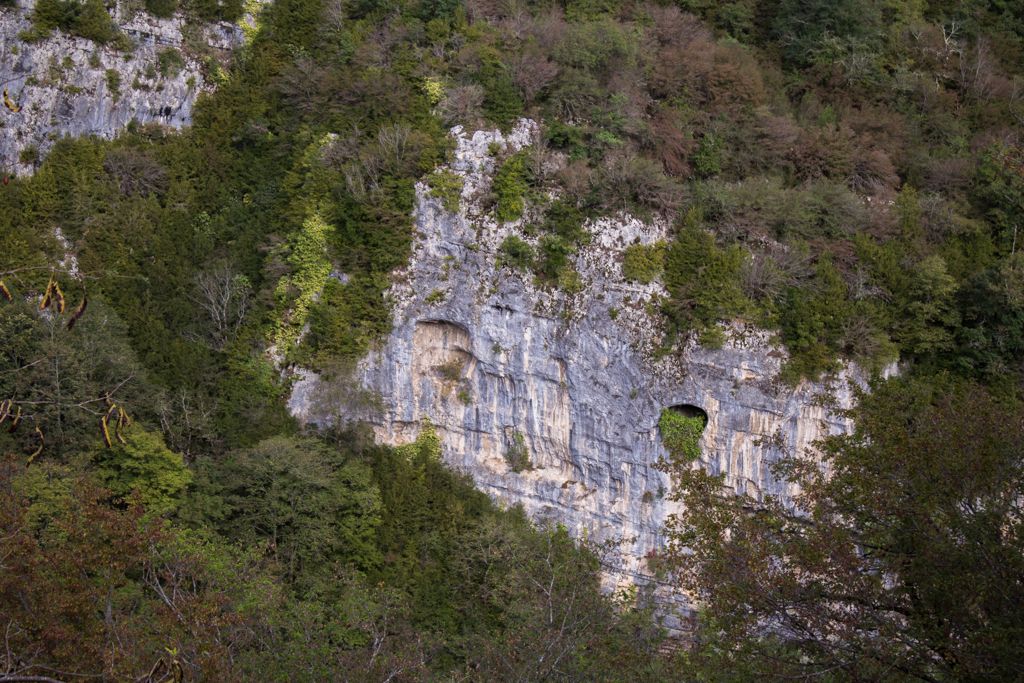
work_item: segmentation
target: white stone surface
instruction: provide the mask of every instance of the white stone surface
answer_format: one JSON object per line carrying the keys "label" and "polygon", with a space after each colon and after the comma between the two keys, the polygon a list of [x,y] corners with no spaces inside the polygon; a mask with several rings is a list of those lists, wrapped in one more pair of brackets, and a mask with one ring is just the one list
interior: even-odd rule
{"label": "white stone surface", "polygon": [[[524,120],[510,133],[452,131],[458,143],[451,168],[466,180],[459,214],[448,213],[421,183],[417,188],[414,256],[392,286],[394,329],[387,341],[360,364],[360,381],[382,399],[383,411],[352,416],[370,418],[380,442],[399,444],[414,440],[427,419],[441,435],[445,460],[470,474],[478,486],[498,500],[523,506],[533,519],[554,519],[580,538],[621,540],[621,556],[608,573],[614,582],[650,581],[643,557],[663,546],[663,523],[675,508],[663,497],[671,482],[653,466],[665,454],[656,429],[661,409],[688,403],[705,409],[710,420],[701,442],[704,467],[722,473],[735,489],[755,496],[787,493],[768,471],[781,452],[761,440],[780,434],[788,451],[806,451],[821,436],[847,431],[852,425],[825,406],[850,407],[857,370],[847,369],[828,385],[805,382],[794,388],[777,381],[786,350],[772,344],[770,332],[731,324],[725,346],[714,351],[691,344],[679,352],[656,360],[651,355],[663,335],[656,303],[665,293],[660,284],[626,283],[621,274],[622,251],[631,243],[651,243],[665,238],[665,227],[626,216],[598,220],[587,226],[594,238],[575,258],[585,289],[575,295],[537,289],[530,275],[495,266],[499,246],[508,233],[523,236],[517,224],[500,225],[480,204],[496,165],[486,151],[493,142],[512,152],[529,143],[535,124]],[[303,370],[293,390],[290,409],[302,419],[319,423],[331,418],[317,407],[318,378]],[[517,431],[525,437],[534,470],[512,473],[504,456]]]}
{"label": "white stone surface", "polygon": [[[130,17],[117,10],[114,21],[136,45],[128,53],[55,31],[48,39],[28,44],[18,36],[29,28],[34,0],[19,0],[17,7],[0,10],[0,81],[22,110],[16,113],[0,108],[0,159],[4,172],[32,173],[33,165],[19,163],[20,152],[35,144],[43,156],[58,138],[67,135],[74,137],[94,135],[109,140],[134,120],[140,124],[154,122],[176,129],[190,123],[196,96],[212,87],[204,78],[202,64],[187,50],[183,35],[184,21],[181,15],[162,20],[141,12]],[[222,58],[243,41],[242,30],[231,23],[210,24],[198,29],[201,41]],[[160,50],[175,48],[184,56],[185,65],[177,75],[160,76],[157,62]],[[119,95],[108,86],[107,70],[115,70],[120,76]]]}

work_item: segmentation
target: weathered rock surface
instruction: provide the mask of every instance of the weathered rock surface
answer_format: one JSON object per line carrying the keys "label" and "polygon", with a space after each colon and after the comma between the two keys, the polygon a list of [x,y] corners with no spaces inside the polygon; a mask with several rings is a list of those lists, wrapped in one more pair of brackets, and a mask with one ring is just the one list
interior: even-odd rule
{"label": "weathered rock surface", "polygon": [[[662,546],[662,525],[674,506],[663,497],[671,482],[654,466],[665,453],[656,427],[662,408],[684,404],[702,408],[710,419],[701,441],[704,467],[724,473],[735,489],[755,495],[784,492],[768,471],[780,448],[766,440],[779,434],[786,449],[800,452],[822,436],[847,430],[851,425],[824,405],[850,406],[850,373],[827,385],[805,382],[793,389],[776,380],[786,352],[770,343],[770,333],[733,326],[723,349],[710,350],[691,345],[677,354],[654,361],[652,352],[661,338],[659,317],[651,304],[665,293],[661,286],[625,282],[620,269],[625,246],[664,239],[666,227],[626,217],[599,220],[587,227],[594,237],[575,259],[584,289],[573,295],[536,289],[529,274],[495,266],[499,245],[509,233],[525,237],[516,224],[498,224],[478,200],[488,187],[495,162],[486,151],[493,142],[512,152],[530,142],[535,125],[525,120],[510,134],[453,131],[458,143],[451,168],[465,179],[460,213],[449,214],[422,183],[417,189],[415,254],[394,285],[394,329],[385,344],[363,361],[358,372],[364,386],[380,394],[384,410],[370,417],[379,440],[395,445],[413,440],[428,419],[441,437],[447,462],[470,473],[479,487],[499,500],[522,505],[534,519],[556,519],[578,537],[622,540],[620,559],[610,572],[615,580],[646,580],[645,556]],[[329,419],[317,408],[318,378],[304,373],[294,388],[290,409],[301,418],[313,422]],[[514,473],[505,457],[519,435],[528,448],[532,469]]]}
{"label": "weathered rock surface", "polygon": [[[17,7],[0,10],[0,81],[22,110],[16,113],[0,108],[0,159],[6,172],[31,173],[34,165],[19,162],[22,151],[35,145],[42,157],[58,137],[95,135],[109,140],[133,121],[140,123],[154,122],[179,129],[191,121],[192,107],[199,93],[210,88],[196,53],[197,47],[211,56],[225,56],[243,41],[241,28],[226,23],[187,27],[182,16],[159,20],[141,11],[130,16],[117,9],[114,13],[115,22],[136,46],[130,51],[120,52],[112,46],[98,45],[92,41],[55,32],[45,40],[26,44],[18,35],[30,28],[34,0],[19,0]],[[158,62],[161,51],[176,49],[184,61],[179,71],[162,74]]]}

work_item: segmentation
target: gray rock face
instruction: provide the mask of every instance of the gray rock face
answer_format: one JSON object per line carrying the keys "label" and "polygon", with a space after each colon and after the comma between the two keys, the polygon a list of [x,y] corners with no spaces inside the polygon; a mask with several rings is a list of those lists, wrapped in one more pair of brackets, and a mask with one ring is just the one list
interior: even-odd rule
{"label": "gray rock face", "polygon": [[[67,135],[112,138],[132,121],[143,123],[154,122],[179,129],[191,121],[192,107],[199,92],[211,89],[192,50],[200,45],[212,55],[224,56],[243,41],[241,28],[226,23],[186,28],[182,16],[159,20],[142,12],[129,16],[117,9],[114,21],[136,46],[128,53],[56,32],[45,40],[26,44],[18,35],[29,28],[34,0],[19,0],[17,7],[0,11],[0,79],[22,111],[16,113],[0,108],[0,156],[5,170],[23,174],[33,172],[32,164],[19,163],[20,152],[35,145],[43,156],[57,138]],[[184,62],[178,73],[161,74],[158,62],[160,52],[170,49],[178,50]],[[194,32],[190,48],[186,47],[185,33]]]}
{"label": "gray rock face", "polygon": [[[446,461],[470,473],[479,487],[501,501],[522,505],[533,518],[557,520],[578,537],[620,540],[621,555],[608,576],[614,582],[649,581],[644,557],[663,546],[662,525],[675,508],[664,496],[671,481],[654,466],[665,454],[656,426],[663,408],[685,404],[705,410],[709,420],[701,442],[703,466],[725,475],[735,489],[750,494],[785,493],[767,469],[779,455],[778,447],[761,441],[778,435],[790,451],[803,451],[824,435],[846,431],[851,425],[824,406],[823,398],[842,408],[851,405],[852,370],[828,385],[805,382],[793,389],[776,381],[786,351],[771,344],[769,332],[733,325],[722,349],[710,350],[691,345],[672,356],[654,360],[652,352],[663,334],[654,303],[665,293],[661,285],[625,282],[621,271],[622,251],[632,243],[651,243],[665,238],[665,227],[622,216],[587,225],[593,238],[574,260],[584,287],[576,294],[538,290],[530,275],[495,265],[500,243],[509,234],[524,236],[518,224],[500,224],[478,202],[495,169],[487,147],[495,142],[510,152],[530,143],[535,125],[523,120],[512,133],[452,131],[458,143],[451,169],[465,178],[460,213],[448,213],[422,183],[417,189],[415,255],[393,285],[394,329],[387,341],[360,364],[361,382],[381,397],[384,411],[370,417],[379,440],[396,445],[414,440],[428,421],[441,437]],[[315,422],[330,419],[316,407],[322,387],[316,376],[302,372],[289,406],[302,419]],[[526,444],[532,469],[514,473],[506,456],[519,439]]]}

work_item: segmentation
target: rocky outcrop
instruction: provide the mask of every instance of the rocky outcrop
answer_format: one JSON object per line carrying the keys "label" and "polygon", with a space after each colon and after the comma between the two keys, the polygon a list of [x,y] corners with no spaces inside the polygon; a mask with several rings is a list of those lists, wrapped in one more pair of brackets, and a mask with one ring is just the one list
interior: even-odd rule
{"label": "rocky outcrop", "polygon": [[126,51],[57,32],[42,41],[27,43],[18,36],[29,29],[34,0],[19,0],[17,7],[0,9],[0,80],[22,111],[16,113],[0,108],[0,156],[5,172],[31,173],[35,165],[21,153],[34,148],[41,159],[57,138],[67,135],[74,137],[93,135],[110,139],[133,121],[141,124],[153,122],[179,129],[191,121],[192,108],[198,94],[210,88],[205,60],[223,58],[243,41],[242,30],[233,24],[187,25],[182,16],[159,20],[140,11],[130,15],[119,9],[114,11],[115,22],[134,47]]}
{"label": "rocky outcrop", "polygon": [[[851,425],[827,406],[850,406],[851,372],[828,384],[802,383],[794,389],[776,380],[785,355],[766,331],[732,325],[724,347],[712,351],[693,345],[660,359],[653,353],[662,335],[656,303],[665,293],[661,285],[625,282],[621,270],[622,253],[629,244],[654,242],[665,238],[665,226],[625,216],[598,220],[586,226],[593,239],[574,258],[583,288],[573,294],[536,288],[531,275],[495,265],[500,243],[511,233],[529,240],[518,224],[500,224],[482,205],[496,163],[487,151],[497,145],[508,153],[530,143],[535,125],[524,120],[510,133],[453,131],[457,144],[451,168],[465,179],[460,212],[450,214],[422,183],[417,189],[415,254],[393,284],[394,328],[386,342],[363,361],[358,372],[364,386],[378,393],[384,410],[368,416],[380,441],[395,445],[414,440],[428,419],[441,437],[447,462],[470,473],[478,486],[497,499],[523,506],[534,519],[554,519],[579,537],[620,541],[621,555],[609,575],[619,581],[649,580],[645,557],[662,547],[662,526],[674,507],[664,498],[671,482],[654,466],[665,454],[656,425],[665,407],[685,405],[704,410],[709,420],[701,442],[704,466],[725,476],[735,489],[749,494],[786,493],[768,470],[782,448],[801,452],[824,435],[846,431]],[[304,373],[294,387],[290,408],[303,419],[314,422],[329,419],[315,407],[321,386],[315,376]],[[517,472],[510,461],[521,443],[526,447],[531,468]]]}

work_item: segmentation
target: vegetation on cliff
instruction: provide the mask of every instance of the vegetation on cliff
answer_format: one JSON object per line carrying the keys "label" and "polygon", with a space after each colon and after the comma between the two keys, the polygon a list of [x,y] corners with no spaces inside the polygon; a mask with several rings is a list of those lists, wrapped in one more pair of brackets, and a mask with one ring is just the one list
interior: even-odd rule
{"label": "vegetation on cliff", "polygon": [[[491,2],[487,0],[276,0],[262,8],[258,29],[183,134],[137,125],[115,140],[61,140],[29,178],[14,178],[0,187],[0,468],[0,675],[152,680],[657,680],[754,676],[971,680],[1019,677],[1021,452],[1020,413],[1024,327],[1020,216],[1024,214],[1024,13],[1011,2],[812,0]],[[666,244],[628,252],[628,277],[665,282],[666,353],[693,334],[702,344],[722,343],[721,321],[740,317],[776,330],[790,352],[785,378],[815,377],[850,357],[873,369],[900,357],[907,380],[877,384],[858,410],[858,432],[822,446],[832,477],[796,458],[781,473],[804,486],[797,513],[775,500],[734,499],[691,463],[699,430],[693,418],[665,417],[662,428],[679,447],[676,493],[694,513],[677,521],[669,564],[706,606],[706,638],[682,668],[663,655],[642,596],[600,594],[600,548],[579,548],[558,528],[533,528],[517,511],[502,511],[439,463],[436,441],[383,449],[357,428],[306,434],[288,417],[275,357],[330,372],[363,355],[390,327],[389,275],[410,256],[414,183],[422,178],[449,208],[458,206],[458,179],[433,172],[448,154],[447,124],[508,126],[522,114],[542,121],[542,136],[524,152],[499,159],[493,201],[500,220],[528,219],[539,246],[508,240],[502,263],[534,272],[543,286],[575,287],[570,257],[586,237],[584,219],[620,211],[661,216],[674,226]],[[101,42],[119,40],[104,4],[39,1],[37,33],[61,29]],[[191,2],[184,9],[204,18],[238,18],[241,3]],[[176,2],[145,2],[152,13],[168,15]]]}
{"label": "vegetation on cliff", "polygon": [[910,681],[1017,680],[1023,672],[1019,654],[1024,622],[1019,606],[1024,599],[1024,534],[1020,526],[1024,488],[1024,410],[1019,402],[996,398],[974,383],[934,378],[928,382],[904,379],[875,384],[853,413],[857,427],[853,434],[826,438],[819,452],[826,468],[811,454],[786,454],[776,468],[779,476],[801,487],[793,507],[771,496],[760,500],[733,495],[720,478],[682,463],[676,466],[673,497],[686,505],[688,512],[669,523],[672,542],[661,568],[675,570],[681,585],[702,601],[707,645],[692,653],[687,667],[698,677],[713,680],[877,680]]}

